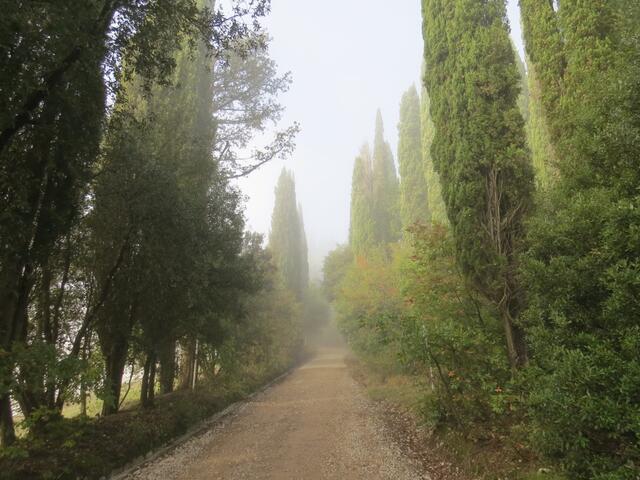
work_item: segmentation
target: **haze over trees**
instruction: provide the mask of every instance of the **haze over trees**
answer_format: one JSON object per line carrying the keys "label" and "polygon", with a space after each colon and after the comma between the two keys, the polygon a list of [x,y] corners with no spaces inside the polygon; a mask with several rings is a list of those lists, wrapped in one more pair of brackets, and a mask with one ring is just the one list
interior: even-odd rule
{"label": "haze over trees", "polygon": [[[525,451],[569,478],[632,479],[639,474],[638,428],[639,358],[637,296],[637,197],[639,148],[638,77],[639,6],[634,2],[520,2],[527,55],[525,69],[511,45],[504,1],[422,0],[425,51],[424,83],[420,100],[412,88],[401,98],[399,131],[400,207],[392,211],[405,230],[404,241],[377,240],[370,232],[376,213],[365,208],[387,200],[360,180],[372,177],[375,166],[363,152],[356,161],[352,183],[350,243],[333,251],[324,262],[325,286],[336,306],[338,324],[357,354],[378,373],[409,375],[421,386],[424,416],[436,431],[452,431],[497,444],[509,458],[509,442],[518,442],[513,456],[522,459]],[[418,155],[414,136],[421,130],[422,144]],[[416,119],[415,104],[420,101],[420,114]],[[362,203],[365,194],[375,198]]]}
{"label": "haze over trees", "polygon": [[360,154],[355,160],[352,181],[351,206],[351,222],[349,234],[351,248],[356,252],[365,251],[370,248],[397,240],[400,235],[400,219],[398,215],[400,204],[400,189],[393,155],[389,144],[384,137],[384,129],[381,114],[379,110],[376,115],[373,153],[367,143],[362,148]]}
{"label": "haze over trees", "polygon": [[283,169],[275,189],[275,203],[271,223],[271,229],[269,237],[269,248],[274,258],[274,262],[281,276],[284,283],[290,291],[294,292],[298,300],[302,300],[308,288],[309,282],[309,272],[307,244],[302,215],[302,211],[297,201],[294,178],[291,172]]}
{"label": "haze over trees", "polygon": [[78,402],[86,415],[88,399],[100,398],[104,417],[118,411],[131,387],[123,389],[124,375],[137,376],[140,405],[153,406],[156,394],[191,388],[204,381],[258,383],[290,366],[302,347],[300,307],[275,276],[274,267],[260,237],[245,231],[241,194],[229,180],[248,173],[273,158],[292,153],[296,124],[276,132],[272,141],[243,160],[239,154],[267,124],[279,121],[282,109],[276,98],[289,87],[290,75],[279,75],[267,51],[268,38],[258,23],[269,11],[269,2],[233,3],[227,12],[209,2],[188,0],[181,2],[100,2],[80,8],[67,2],[3,4],[0,142],[0,349],[0,439],[4,448],[15,442],[14,413],[22,416],[30,438],[61,420],[65,406]]}
{"label": "haze over trees", "polygon": [[352,165],[349,240],[325,256],[322,285],[310,279],[307,236],[293,170],[283,169],[277,183],[269,238],[246,230],[242,193],[233,182],[274,159],[291,157],[299,124],[283,125],[280,98],[293,81],[269,56],[270,37],[261,25],[270,8],[269,0],[217,2],[210,0],[102,0],[93,2],[0,0],[0,331],[0,471],[15,478],[99,478],[172,439],[291,368],[305,356],[308,338],[332,317],[360,361],[383,379],[402,377],[393,392],[402,398],[408,384],[414,406],[437,442],[481,462],[484,453],[497,452],[509,469],[493,465],[490,478],[631,480],[640,475],[640,1],[519,0],[526,53],[521,60],[510,38],[505,0],[421,0],[424,49],[421,83],[399,93],[398,152],[393,152],[379,109],[371,126],[372,141],[363,145]]}
{"label": "haze over trees", "polygon": [[398,157],[399,171],[401,180],[400,185],[401,198],[400,207],[402,219],[402,227],[405,229],[416,222],[427,223],[430,219],[429,198],[422,147],[422,123],[420,107],[420,100],[417,89],[413,86],[403,94],[400,106],[400,121],[398,127]]}

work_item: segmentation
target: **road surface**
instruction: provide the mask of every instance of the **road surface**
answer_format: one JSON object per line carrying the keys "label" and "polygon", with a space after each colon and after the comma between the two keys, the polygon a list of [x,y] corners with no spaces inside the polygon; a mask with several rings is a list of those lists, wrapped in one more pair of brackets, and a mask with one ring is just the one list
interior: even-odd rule
{"label": "road surface", "polygon": [[428,475],[421,472],[420,465],[405,455],[394,441],[382,421],[378,407],[369,401],[362,389],[350,376],[344,361],[346,351],[338,349],[324,349],[311,361],[297,369],[282,381],[248,401],[209,430],[196,436],[164,456],[136,470],[126,478],[132,480],[205,480],[222,479],[226,480],[247,479],[310,480],[321,479],[360,480],[389,479],[400,480],[429,479]]}

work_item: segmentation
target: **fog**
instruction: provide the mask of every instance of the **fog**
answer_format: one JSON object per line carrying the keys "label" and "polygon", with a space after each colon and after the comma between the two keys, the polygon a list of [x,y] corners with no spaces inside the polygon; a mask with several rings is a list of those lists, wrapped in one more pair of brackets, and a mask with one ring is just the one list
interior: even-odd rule
{"label": "fog", "polygon": [[[298,201],[302,204],[309,249],[309,259],[312,278],[320,278],[323,257],[338,244],[348,240],[351,171],[354,159],[364,141],[372,141],[376,109],[381,109],[385,125],[385,134],[395,154],[397,142],[397,127],[401,94],[413,83],[419,86],[422,55],[420,0],[327,0],[320,2],[305,0],[273,0],[272,12],[265,24],[272,38],[270,53],[282,72],[291,71],[293,76],[292,88],[281,100],[286,109],[281,125],[298,121],[301,125],[295,155],[284,161],[273,161],[238,184],[247,197],[247,228],[268,235],[276,180],[284,165],[295,173]],[[509,0],[509,15],[513,37],[521,56],[523,55],[517,0]]]}

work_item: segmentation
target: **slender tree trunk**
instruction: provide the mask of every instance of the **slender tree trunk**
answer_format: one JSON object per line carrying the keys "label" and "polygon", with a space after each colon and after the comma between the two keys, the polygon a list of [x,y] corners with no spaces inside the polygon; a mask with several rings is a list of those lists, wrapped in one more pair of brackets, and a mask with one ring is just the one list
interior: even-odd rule
{"label": "slender tree trunk", "polygon": [[103,405],[102,414],[106,416],[117,412],[119,407],[119,402],[121,390],[121,384],[127,357],[128,345],[127,341],[120,341],[118,344],[113,346],[109,355],[105,359],[105,389],[108,394],[108,398]]}
{"label": "slender tree trunk", "polygon": [[[86,417],[87,413],[87,387],[84,375],[81,377],[80,392],[81,415]],[[90,331],[87,336],[83,345],[82,356],[83,361],[86,362],[91,354],[91,340],[92,334]]]}
{"label": "slender tree trunk", "polygon": [[143,367],[143,374],[141,382],[140,399],[140,403],[143,407],[147,407],[148,397],[148,389],[150,369],[150,357],[148,354]]}
{"label": "slender tree trunk", "polygon": [[160,392],[163,394],[173,391],[175,372],[175,358],[176,340],[169,340],[161,348],[159,357],[160,363]]}
{"label": "slender tree trunk", "polygon": [[0,397],[0,447],[10,446],[15,440],[15,433],[11,405],[10,396],[6,394]]}
{"label": "slender tree trunk", "polygon": [[181,357],[180,368],[180,389],[190,389],[192,384],[193,374],[193,370],[195,359],[195,350],[196,344],[194,339],[189,338],[183,348]]}
{"label": "slender tree trunk", "polygon": [[156,360],[156,356],[155,352],[148,352],[144,367],[144,371],[142,381],[140,399],[141,406],[144,408],[148,408],[152,405],[154,400],[155,386]]}
{"label": "slender tree trunk", "polygon": [[197,383],[198,373],[198,362],[199,346],[198,341],[196,338],[195,345],[195,349],[194,354],[192,372],[193,370],[193,377],[192,382],[191,389],[195,389]]}
{"label": "slender tree trunk", "polygon": [[500,310],[500,314],[502,318],[507,347],[508,356],[511,368],[515,370],[527,364],[528,358],[524,331],[518,326],[514,324],[513,316],[507,307],[503,306]]}
{"label": "slender tree trunk", "polygon": [[147,406],[152,406],[154,402],[155,396],[156,371],[157,360],[155,353],[152,356],[152,360],[150,366],[147,399]]}

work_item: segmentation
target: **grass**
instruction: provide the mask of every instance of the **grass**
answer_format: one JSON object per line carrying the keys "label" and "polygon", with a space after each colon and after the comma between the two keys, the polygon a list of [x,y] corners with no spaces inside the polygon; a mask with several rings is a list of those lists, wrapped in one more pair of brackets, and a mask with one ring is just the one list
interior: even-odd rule
{"label": "grass", "polygon": [[[123,385],[120,402],[121,402],[121,409],[125,410],[137,407],[139,404],[139,399],[141,391],[141,380],[135,380],[131,382],[131,387],[126,397],[127,385]],[[87,398],[87,411],[86,413],[89,418],[101,414],[103,401],[93,393],[90,393]],[[77,417],[81,412],[81,407],[80,403],[72,403],[70,404],[65,404],[62,413],[64,417],[69,418]]]}
{"label": "grass", "polygon": [[[193,391],[179,391],[156,397],[155,406],[148,409],[136,408],[140,388],[133,385],[120,413],[105,417],[79,416],[79,405],[66,406],[63,419],[46,423],[41,430],[19,439],[15,446],[3,449],[0,453],[0,477],[4,480],[68,480],[82,478],[89,479],[107,477],[115,470],[182,435],[198,424],[235,402],[242,399],[281,373],[281,371],[273,371],[241,379],[220,380],[215,385],[203,386]],[[93,396],[88,403],[88,413],[100,411],[101,402]]]}

